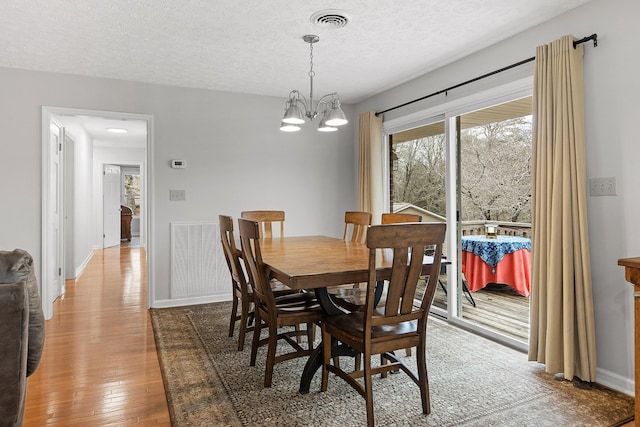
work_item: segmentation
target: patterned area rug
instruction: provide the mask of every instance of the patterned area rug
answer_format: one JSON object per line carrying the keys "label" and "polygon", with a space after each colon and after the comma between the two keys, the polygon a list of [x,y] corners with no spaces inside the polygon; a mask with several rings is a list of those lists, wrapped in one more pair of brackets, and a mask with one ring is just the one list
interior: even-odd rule
{"label": "patterned area rug", "polygon": [[[431,319],[428,328],[428,368],[432,406],[431,415],[422,414],[418,387],[403,373],[374,380],[374,408],[377,426],[613,426],[630,419],[633,413],[634,398],[599,386],[578,381],[568,382],[545,373],[542,365],[526,361],[526,355],[461,330],[436,319]],[[194,306],[151,310],[152,320],[173,426],[345,426],[366,424],[365,400],[341,379],[331,375],[327,392],[319,393],[320,373],[315,375],[309,395],[298,394],[300,374],[306,360],[294,359],[275,365],[272,388],[263,388],[265,348],[259,349],[256,367],[249,367],[250,347],[250,333],[243,352],[236,351],[237,334],[232,338],[227,337],[230,302]],[[406,361],[410,367],[415,367],[415,357],[408,357]],[[350,363],[346,357],[340,363]]]}

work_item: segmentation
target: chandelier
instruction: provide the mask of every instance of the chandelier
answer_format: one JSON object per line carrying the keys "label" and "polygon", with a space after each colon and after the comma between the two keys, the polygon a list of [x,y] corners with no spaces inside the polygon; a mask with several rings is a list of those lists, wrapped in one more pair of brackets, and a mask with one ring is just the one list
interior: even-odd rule
{"label": "chandelier", "polygon": [[280,129],[281,131],[290,132],[300,131],[300,124],[305,123],[305,118],[312,120],[321,115],[318,131],[325,132],[330,132],[338,130],[336,126],[341,126],[349,122],[340,106],[339,95],[335,92],[323,96],[318,100],[314,107],[313,90],[313,81],[315,73],[313,70],[313,44],[319,41],[318,35],[304,35],[303,40],[310,45],[310,70],[308,73],[310,80],[310,92],[308,100],[297,90],[290,91],[285,107],[285,112]]}

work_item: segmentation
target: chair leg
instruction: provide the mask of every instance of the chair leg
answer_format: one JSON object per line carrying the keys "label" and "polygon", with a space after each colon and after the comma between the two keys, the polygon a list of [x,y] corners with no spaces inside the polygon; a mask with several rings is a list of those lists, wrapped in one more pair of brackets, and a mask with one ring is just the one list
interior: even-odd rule
{"label": "chair leg", "polygon": [[340,365],[340,360],[338,356],[337,356],[333,358],[333,365],[338,368],[342,367]]}
{"label": "chair leg", "polygon": [[308,349],[312,351],[314,347],[313,347],[315,339],[315,324],[312,322],[310,322],[306,324],[307,331]]}
{"label": "chair leg", "polygon": [[245,338],[247,329],[247,321],[248,323],[247,314],[247,307],[245,307],[246,303],[244,301],[242,304],[240,318],[238,342],[237,351],[243,351],[244,347]]}
{"label": "chair leg", "polygon": [[365,351],[364,358],[364,378],[366,407],[367,419],[367,423],[368,427],[374,427],[373,397],[372,393],[372,385],[371,358],[371,354],[366,352]]}
{"label": "chair leg", "polygon": [[426,344],[424,340],[417,347],[417,362],[419,385],[420,389],[423,413],[428,415],[430,412],[430,399],[428,378],[428,374],[426,364]]}
{"label": "chair leg", "polygon": [[[387,364],[387,360],[384,356],[384,353],[380,353],[380,364],[383,365]],[[381,378],[387,378],[388,374],[386,371],[381,373]]]}
{"label": "chair leg", "polygon": [[268,344],[267,356],[265,368],[265,372],[264,387],[271,387],[272,381],[273,370],[275,363],[275,356],[277,340],[278,340],[277,333],[277,326],[269,324],[268,327],[269,331]]}
{"label": "chair leg", "polygon": [[300,324],[296,324],[295,326],[296,336],[296,342],[299,344],[301,344],[302,340],[302,337],[300,333]]}
{"label": "chair leg", "polygon": [[465,294],[465,295],[474,308],[475,306],[476,308],[476,304],[474,299],[468,287],[466,280],[463,278],[462,282],[463,284],[463,291]]}
{"label": "chair leg", "polygon": [[262,323],[259,313],[257,309],[254,310],[255,316],[255,324],[253,334],[251,353],[250,362],[250,366],[255,366],[257,351],[259,344],[261,331]]}
{"label": "chair leg", "polygon": [[231,312],[229,328],[229,337],[233,336],[237,315],[238,302],[238,298],[235,294],[235,291],[234,293],[232,303],[232,307]]}
{"label": "chair leg", "polygon": [[240,325],[238,341],[238,351],[243,351],[245,342],[246,332],[250,327],[254,319],[255,313],[249,311],[251,303],[242,298],[240,301],[241,314],[240,315]]}

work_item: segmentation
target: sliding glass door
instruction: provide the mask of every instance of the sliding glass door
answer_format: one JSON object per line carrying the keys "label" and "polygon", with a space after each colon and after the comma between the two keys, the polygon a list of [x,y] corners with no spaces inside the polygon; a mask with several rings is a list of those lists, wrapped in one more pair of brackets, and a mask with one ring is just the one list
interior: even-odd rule
{"label": "sliding glass door", "polygon": [[[526,346],[528,335],[528,295],[531,213],[531,173],[530,169],[531,147],[531,96],[520,98],[464,111],[444,114],[430,121],[426,119],[419,125],[388,134],[389,150],[389,210],[396,212],[419,213],[425,221],[448,221],[450,235],[444,249],[445,257],[433,306],[436,314],[492,337],[521,347]],[[498,243],[501,255],[492,258],[483,253],[494,251]],[[485,234],[491,228],[499,237],[489,240]]]}
{"label": "sliding glass door", "polygon": [[531,245],[531,97],[527,97],[460,115],[456,119],[459,124],[457,193],[459,210],[459,261],[461,274],[458,278],[458,292],[462,295],[457,316],[481,328],[485,328],[508,339],[527,343],[529,330],[529,303],[528,298],[530,286],[529,265]]}

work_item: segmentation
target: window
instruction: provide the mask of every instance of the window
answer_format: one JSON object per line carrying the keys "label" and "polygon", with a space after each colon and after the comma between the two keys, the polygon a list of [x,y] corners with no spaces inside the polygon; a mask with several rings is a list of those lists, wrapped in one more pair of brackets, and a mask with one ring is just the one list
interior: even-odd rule
{"label": "window", "polygon": [[127,169],[123,169],[122,180],[123,178],[123,204],[130,207],[133,211],[134,216],[140,216],[140,197],[141,193],[139,168],[135,170]]}

